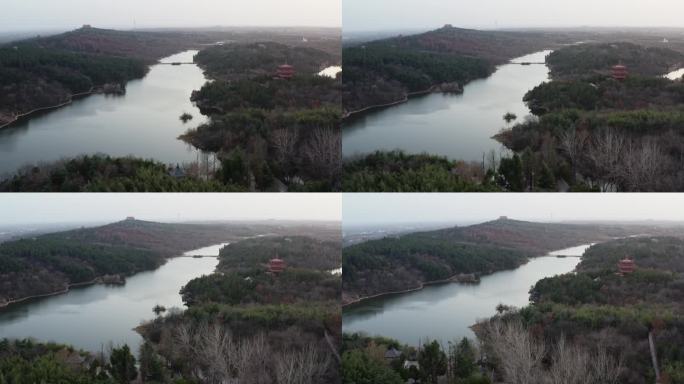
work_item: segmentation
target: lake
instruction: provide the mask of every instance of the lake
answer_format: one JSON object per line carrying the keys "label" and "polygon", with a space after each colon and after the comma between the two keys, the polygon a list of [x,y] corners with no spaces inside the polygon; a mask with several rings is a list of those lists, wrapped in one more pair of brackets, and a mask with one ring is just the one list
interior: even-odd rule
{"label": "lake", "polygon": [[142,272],[128,278],[124,286],[104,285],[97,285],[75,288],[64,294],[32,300],[11,306],[0,311],[0,338],[23,338],[32,337],[41,341],[52,341],[73,345],[78,348],[98,352],[110,342],[117,344],[127,343],[135,354],[143,340],[133,329],[143,321],[155,318],[151,308],[158,304],[167,307],[184,308],[179,292],[182,287],[193,278],[213,273],[219,261],[216,257],[195,258],[190,256],[216,256],[225,243],[203,248],[185,253],[185,257],[170,258],[167,263],[153,271]]}
{"label": "lake", "polygon": [[[495,307],[501,303],[518,307],[523,307],[529,303],[529,289],[540,279],[573,271],[579,262],[580,257],[591,244],[551,252],[546,256],[534,258],[527,263],[514,270],[503,271],[482,277],[479,284],[467,284],[451,283],[428,286],[421,290],[408,293],[380,297],[343,308],[343,332],[364,332],[370,335],[381,335],[397,339],[404,343],[415,346],[427,338],[440,340],[444,343],[466,337],[474,339],[476,335],[468,328],[479,320],[493,316],[496,312]],[[557,257],[556,255],[571,256],[576,257]]]}
{"label": "lake", "polygon": [[[198,65],[172,65],[158,64],[152,66],[146,77],[128,82],[125,96],[115,96],[100,94],[83,97],[64,107],[31,116],[0,130],[0,176],[15,172],[20,166],[88,154],[101,153],[116,156],[132,155],[144,158],[151,158],[169,164],[197,161],[198,151],[177,139],[179,135],[207,120],[190,100],[191,92],[200,88],[207,81]],[[197,51],[191,50],[162,59],[161,63],[180,62],[192,62]],[[178,117],[185,112],[190,113],[194,118],[184,125]]]}
{"label": "lake", "polygon": [[481,162],[484,155],[494,149],[497,153],[506,152],[502,145],[490,138],[506,126],[502,116],[509,111],[516,114],[519,122],[530,113],[522,99],[527,91],[549,79],[547,65],[520,65],[513,62],[544,62],[546,56],[552,51],[543,51],[514,59],[511,63],[500,66],[490,77],[473,81],[464,87],[464,93],[459,95],[436,93],[414,97],[405,103],[353,116],[344,123],[343,136],[343,153],[345,157],[381,150],[401,149],[409,153],[425,152],[455,159]]}

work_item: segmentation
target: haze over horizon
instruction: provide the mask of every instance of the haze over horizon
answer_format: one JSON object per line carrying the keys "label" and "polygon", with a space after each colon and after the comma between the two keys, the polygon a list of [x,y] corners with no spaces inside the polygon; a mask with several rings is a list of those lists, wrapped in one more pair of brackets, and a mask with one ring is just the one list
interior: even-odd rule
{"label": "haze over horizon", "polygon": [[0,14],[0,32],[10,32],[56,30],[65,31],[77,28],[84,24],[90,24],[94,27],[120,29],[149,28],[180,28],[221,26],[228,27],[341,27],[340,0],[293,0],[286,2],[278,0],[196,0],[191,3],[179,0],[147,0],[143,2],[132,0],[63,0],[56,2],[48,2],[41,0],[4,0]]}
{"label": "haze over horizon", "polygon": [[415,193],[397,194],[344,194],[342,213],[344,227],[349,227],[372,224],[397,223],[472,223],[490,221],[502,216],[518,220],[545,222],[574,221],[684,221],[684,195],[627,193],[617,194],[557,194],[553,193],[509,194],[489,193],[483,194]]}
{"label": "haze over horizon", "polygon": [[658,2],[647,2],[640,0],[605,0],[601,1],[579,0],[572,2],[557,0],[521,0],[517,1],[499,0],[425,0],[421,1],[409,0],[344,0],[342,4],[343,28],[345,32],[422,29],[427,30],[435,29],[449,23],[457,27],[481,29],[558,27],[682,27],[681,16],[684,12],[684,3],[677,0],[662,0]]}
{"label": "haze over horizon", "polygon": [[93,222],[117,222],[130,215],[143,220],[167,222],[194,221],[288,220],[299,221],[341,221],[341,195],[320,193],[306,194],[234,193],[230,194],[220,193],[201,194],[201,198],[194,194],[169,193],[165,194],[48,194],[7,194],[0,202],[1,223],[3,226],[42,223]]}

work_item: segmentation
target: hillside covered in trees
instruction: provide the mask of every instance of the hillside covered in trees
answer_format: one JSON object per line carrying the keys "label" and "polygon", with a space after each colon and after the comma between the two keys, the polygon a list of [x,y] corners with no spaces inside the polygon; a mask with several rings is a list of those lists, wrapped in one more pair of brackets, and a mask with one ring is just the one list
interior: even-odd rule
{"label": "hillside covered in trees", "polygon": [[343,160],[342,171],[342,183],[344,192],[494,192],[503,190],[493,178],[483,172],[481,165],[475,165],[460,161],[453,161],[444,157],[425,154],[408,154],[401,151],[377,151],[373,154]]}
{"label": "hillside covered in trees", "polygon": [[602,240],[646,232],[673,233],[677,229],[665,228],[656,228],[638,225],[558,224],[525,222],[502,218],[498,220],[466,227],[459,227],[392,237],[355,244],[343,249],[343,303],[347,304],[374,295],[420,288],[426,283],[438,281],[459,280],[472,280],[471,274],[477,276],[507,269],[513,269],[524,263],[531,257],[543,255],[551,251]]}
{"label": "hillside covered in trees", "polygon": [[[582,382],[599,383],[645,384],[653,382],[684,383],[684,314],[680,298],[684,292],[684,242],[681,238],[644,236],[624,239],[594,245],[586,251],[575,273],[540,280],[531,291],[531,298],[534,304],[519,310],[509,309],[488,322],[478,325],[477,332],[485,348],[498,358],[489,362],[498,378],[515,383],[542,383],[545,376],[554,375],[567,378],[572,375]],[[532,353],[521,353],[522,344],[518,344],[507,350],[498,336],[515,327],[521,341],[528,340]],[[623,276],[617,275],[617,260],[630,256],[636,263],[636,272]],[[611,367],[611,379],[596,377],[601,367]],[[556,351],[571,352],[553,359],[548,358]],[[526,374],[520,369],[527,364]],[[519,374],[524,379],[513,379]],[[504,365],[502,359],[511,359]]]}
{"label": "hillside covered in trees", "polygon": [[620,64],[625,65],[631,74],[648,77],[652,77],[664,75],[684,61],[684,53],[672,49],[661,47],[649,47],[627,42],[617,42],[613,43],[600,43],[578,44],[559,49],[548,55],[546,61],[551,71],[552,79],[588,78],[597,75],[610,75],[612,66]]}
{"label": "hillside covered in trees", "polygon": [[[210,47],[200,52],[195,60],[213,80],[192,95],[192,99],[204,113],[211,117],[211,121],[185,133],[181,139],[201,150],[217,153],[222,165],[215,178],[222,182],[251,190],[268,191],[328,191],[340,189],[340,162],[341,144],[339,123],[341,115],[340,78],[323,77],[317,73],[327,66],[339,63],[339,58],[322,50],[268,42],[264,43],[234,44]],[[277,76],[278,67],[288,62],[295,70],[293,78],[284,79]]]}
{"label": "hillside covered in trees", "polygon": [[[235,380],[246,383],[290,383],[295,384],[340,383],[338,350],[341,338],[340,277],[331,273],[329,269],[338,267],[340,262],[340,240],[333,241],[329,235],[313,229],[310,236],[261,236],[232,243],[221,250],[216,273],[191,280],[180,292],[189,308],[183,312],[173,312],[144,324],[138,329],[154,352],[176,372],[189,380],[220,382]],[[267,261],[277,256],[286,262],[286,269],[277,275],[268,271]]]}
{"label": "hillside covered in trees", "polygon": [[[528,161],[521,160],[520,168],[528,168],[532,171],[518,176],[515,184],[524,184],[523,190],[558,190],[556,182],[546,188],[533,186],[532,173],[538,174],[545,168],[555,181],[567,183],[570,189],[593,189],[607,191],[680,191],[684,182],[680,171],[683,143],[681,131],[683,124],[680,107],[684,101],[684,83],[667,79],[663,75],[684,61],[684,53],[664,48],[645,47],[629,43],[610,44],[585,44],[561,48],[546,58],[554,81],[541,84],[527,93],[524,100],[536,116],[519,123],[497,135],[497,139],[520,156],[525,156]],[[612,79],[611,67],[619,63],[626,65],[629,73],[626,81]]]}
{"label": "hillside covered in trees", "polygon": [[115,158],[103,155],[84,156],[50,163],[24,167],[7,179],[0,181],[0,192],[20,192],[24,191],[41,192],[234,192],[245,191],[244,187],[224,183],[211,179],[201,178],[198,167],[183,167],[184,178],[172,176],[173,170],[169,170],[167,165],[151,160],[145,160],[131,157]]}

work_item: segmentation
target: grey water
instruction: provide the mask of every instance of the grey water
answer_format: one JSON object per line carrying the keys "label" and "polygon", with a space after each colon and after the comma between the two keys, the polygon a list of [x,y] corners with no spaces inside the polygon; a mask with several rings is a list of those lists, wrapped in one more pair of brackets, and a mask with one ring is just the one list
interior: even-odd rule
{"label": "grey water", "polygon": [[166,264],[155,270],[139,273],[128,278],[124,286],[101,285],[73,288],[67,293],[22,302],[0,310],[0,338],[21,339],[30,337],[42,342],[52,341],[72,345],[80,349],[96,352],[107,348],[109,344],[117,345],[128,344],[136,354],[143,339],[133,329],[142,323],[155,317],[152,310],[154,306],[161,305],[167,308],[184,308],[179,291],[188,282],[194,278],[213,273],[219,261],[216,257],[193,258],[192,255],[211,256],[218,256],[219,251],[226,243],[187,252],[182,257],[170,258]]}
{"label": "grey water", "polygon": [[378,150],[388,150],[401,149],[408,153],[426,153],[444,156],[456,160],[475,161],[482,162],[483,154],[507,152],[502,145],[491,137],[507,126],[502,117],[508,112],[516,114],[518,123],[531,113],[522,100],[526,92],[548,79],[549,68],[543,64],[523,65],[514,63],[529,62],[542,63],[551,51],[542,51],[514,59],[511,63],[502,65],[488,78],[473,81],[465,86],[463,94],[456,95],[437,93],[414,97],[405,103],[353,116],[345,122],[343,132],[343,156],[348,157],[369,153]]}
{"label": "grey water", "polygon": [[[0,130],[0,177],[11,174],[24,165],[46,162],[88,154],[100,153],[115,156],[133,155],[147,159],[153,159],[169,164],[187,163],[197,160],[197,150],[179,140],[178,135],[208,120],[190,100],[191,92],[200,88],[207,80],[198,65],[174,65],[156,64],[151,67],[149,72],[144,78],[127,82],[126,95],[116,96],[97,94],[83,97],[64,107],[33,115]],[[190,50],[162,59],[160,63],[181,62],[192,62],[197,51]],[[178,117],[186,111],[195,117],[185,125]]]}
{"label": "grey water", "polygon": [[[467,284],[451,283],[427,286],[421,290],[402,294],[383,296],[343,308],[343,332],[363,332],[369,335],[380,335],[397,339],[406,344],[417,346],[421,340],[435,339],[445,343],[467,337],[474,340],[475,336],[470,327],[479,320],[494,316],[498,303],[521,308],[529,303],[529,290],[540,279],[573,271],[580,261],[580,257],[591,244],[551,252],[545,256],[535,258],[514,270],[503,271],[482,277],[479,284]],[[558,255],[575,257],[557,257]]]}

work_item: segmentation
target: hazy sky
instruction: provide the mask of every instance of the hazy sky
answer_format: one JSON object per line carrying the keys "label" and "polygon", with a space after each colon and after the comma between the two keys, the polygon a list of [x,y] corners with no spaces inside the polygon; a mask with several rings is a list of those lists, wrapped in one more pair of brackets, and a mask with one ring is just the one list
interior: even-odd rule
{"label": "hazy sky", "polygon": [[220,26],[330,26],[339,27],[341,23],[341,0],[155,0],[0,0],[0,30],[6,31],[23,30],[72,29],[88,23],[98,27],[133,29],[135,20],[138,27]]}
{"label": "hazy sky", "polygon": [[122,220],[127,216],[134,216],[138,219],[164,221],[266,219],[299,220],[320,220],[339,221],[341,217],[341,196],[337,194],[271,194],[267,193],[235,194],[110,194],[4,194],[0,196],[0,226],[11,224],[77,222],[112,222]]}
{"label": "hazy sky", "polygon": [[684,1],[680,0],[493,0],[343,0],[343,27],[345,31],[362,31],[392,29],[413,29],[418,28],[433,29],[448,23],[462,27],[477,28],[531,27],[598,26],[668,26],[683,27]]}
{"label": "hazy sky", "polygon": [[370,223],[411,222],[478,222],[492,220],[504,215],[514,219],[536,221],[592,220],[667,220],[684,221],[684,194],[629,194],[625,193],[585,194],[491,194],[463,194],[392,194],[343,194],[342,209],[343,225],[348,226]]}

